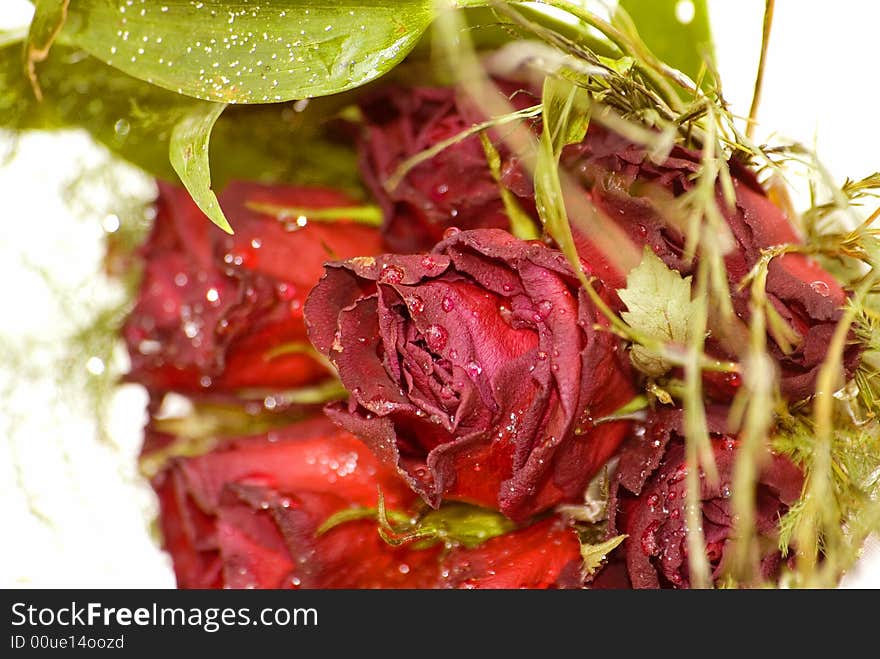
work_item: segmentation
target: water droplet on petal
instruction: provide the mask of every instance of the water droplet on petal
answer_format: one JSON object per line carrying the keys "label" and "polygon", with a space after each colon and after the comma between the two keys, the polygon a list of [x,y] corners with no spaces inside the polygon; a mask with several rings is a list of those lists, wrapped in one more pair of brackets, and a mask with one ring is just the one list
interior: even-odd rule
{"label": "water droplet on petal", "polygon": [[413,295],[406,298],[406,303],[411,313],[419,313],[423,312],[425,306],[423,301],[418,295]]}
{"label": "water droplet on petal", "polygon": [[810,285],[810,288],[816,293],[822,296],[827,297],[830,293],[830,289],[827,283],[818,279],[817,281],[813,281]]}
{"label": "water droplet on petal", "polygon": [[447,296],[442,299],[441,303],[441,307],[443,311],[447,313],[453,310],[455,306],[454,300],[451,297]]}
{"label": "water droplet on petal", "polygon": [[444,327],[434,324],[425,329],[424,336],[425,340],[429,348],[434,351],[437,352],[441,351],[446,346],[448,339],[448,332]]}
{"label": "water droplet on petal", "polygon": [[385,267],[384,267],[380,274],[379,280],[384,283],[394,284],[399,283],[403,280],[405,272],[401,267],[394,265],[390,265]]}
{"label": "water droplet on petal", "polygon": [[462,231],[457,227],[448,227],[443,233],[443,238],[446,239],[450,238],[460,233]]}

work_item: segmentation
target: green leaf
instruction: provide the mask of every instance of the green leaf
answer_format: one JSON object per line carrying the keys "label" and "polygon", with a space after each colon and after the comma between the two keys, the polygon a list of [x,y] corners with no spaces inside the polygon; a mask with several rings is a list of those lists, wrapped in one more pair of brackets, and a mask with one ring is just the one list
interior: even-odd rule
{"label": "green leaf", "polygon": [[596,544],[581,542],[581,554],[585,571],[588,577],[594,575],[604,563],[608,554],[616,548],[626,539],[627,535],[619,535],[606,541]]}
{"label": "green leaf", "polygon": [[[618,295],[629,310],[620,314],[626,323],[640,334],[661,342],[686,345],[690,337],[690,320],[698,307],[691,299],[691,276],[683,278],[677,271],[669,269],[649,248],[645,247],[642,263],[628,274],[626,288],[618,290]],[[640,345],[633,345],[630,355],[635,366],[649,376],[658,377],[669,371],[671,364],[654,352]]]}
{"label": "green leaf", "polygon": [[[169,161],[169,144],[174,125],[202,101],[170,92],[127,75],[74,48],[57,43],[39,70],[44,102],[37,102],[21,69],[22,34],[0,47],[0,127],[16,130],[40,129],[45,130],[81,127],[116,154],[161,179],[177,181],[177,176]],[[289,104],[229,106],[214,126],[210,152],[212,181],[217,190],[234,178],[306,185],[331,185],[358,198],[364,195],[354,150],[351,145],[332,138],[324,126],[348,100],[345,95],[312,101],[299,113]]]}
{"label": "green leaf", "polygon": [[233,231],[221,209],[215,193],[211,188],[209,153],[209,145],[211,132],[215,123],[226,107],[226,104],[209,103],[205,102],[195,106],[177,123],[172,131],[169,149],[169,157],[172,165],[198,207],[219,227],[231,235]]}
{"label": "green leaf", "polygon": [[37,0],[35,4],[35,12],[29,30],[25,54],[25,69],[37,99],[42,99],[42,94],[37,77],[36,64],[47,59],[51,47],[67,19],[69,0]]}
{"label": "green leaf", "polygon": [[534,174],[535,198],[537,210],[547,232],[551,235],[574,268],[586,287],[587,282],[579,265],[579,260],[565,206],[565,201],[559,174],[559,158],[562,150],[567,144],[581,141],[586,133],[589,121],[589,98],[586,91],[565,80],[550,76],[545,79],[542,96],[543,114],[543,131],[539,142]]}
{"label": "green leaf", "polygon": [[[713,57],[713,48],[708,9],[706,0],[620,0],[618,7],[626,12],[618,12],[614,20],[627,24],[627,15],[640,36],[655,55],[671,66],[683,72],[695,80],[699,75],[705,57]],[[686,23],[681,18],[691,18]]]}
{"label": "green leaf", "polygon": [[151,0],[147,2],[80,0],[71,5],[64,35],[69,41],[126,73],[171,90],[206,100],[230,103],[262,103],[308,98],[336,93],[362,85],[392,69],[414,47],[434,16],[434,0],[364,0],[342,3],[335,0],[204,0]]}
{"label": "green leaf", "polygon": [[445,503],[440,509],[430,511],[419,521],[418,530],[428,538],[461,545],[470,548],[475,547],[490,539],[514,530],[515,526],[511,521],[496,511],[462,503]]}
{"label": "green leaf", "polygon": [[449,546],[458,545],[473,549],[488,540],[514,530],[516,525],[499,512],[464,503],[446,502],[438,510],[430,510],[420,517],[412,517],[403,512],[385,508],[383,495],[380,490],[377,508],[363,507],[342,510],[332,515],[320,525],[315,534],[320,535],[343,523],[374,518],[378,523],[378,533],[387,543],[397,547],[411,542],[414,549],[427,549],[441,542]]}

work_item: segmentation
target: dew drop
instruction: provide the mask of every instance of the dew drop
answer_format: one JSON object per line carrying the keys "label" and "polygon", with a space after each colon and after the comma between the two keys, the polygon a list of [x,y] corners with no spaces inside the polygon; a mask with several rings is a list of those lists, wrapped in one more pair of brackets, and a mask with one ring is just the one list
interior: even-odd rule
{"label": "dew drop", "polygon": [[119,119],[114,125],[114,131],[117,136],[121,137],[125,137],[129,134],[130,130],[130,126],[129,122],[124,119]]}
{"label": "dew drop", "polygon": [[91,374],[97,376],[103,374],[105,370],[105,365],[103,360],[99,357],[93,356],[88,359],[85,366],[87,371]]}
{"label": "dew drop", "polygon": [[102,221],[102,226],[104,230],[108,233],[114,233],[118,230],[120,226],[120,222],[119,217],[115,214],[108,214]]}
{"label": "dew drop", "polygon": [[478,362],[472,361],[465,365],[465,370],[471,378],[475,378],[481,374],[483,370],[481,365]]}
{"label": "dew drop", "polygon": [[462,231],[457,227],[448,227],[443,233],[443,238],[448,239],[460,233]]}
{"label": "dew drop", "polygon": [[810,288],[816,293],[822,296],[827,297],[830,293],[830,289],[827,283],[823,281],[818,280],[814,281],[810,284]]}
{"label": "dew drop", "polygon": [[430,349],[436,352],[440,351],[446,346],[448,339],[448,331],[443,327],[436,324],[431,324],[424,332],[424,337],[427,344]]}
{"label": "dew drop", "polygon": [[455,302],[451,297],[447,296],[442,299],[441,303],[441,307],[443,311],[447,313],[451,312],[455,308]]}
{"label": "dew drop", "polygon": [[399,283],[403,280],[405,272],[401,267],[394,265],[389,265],[383,269],[380,275],[379,280],[384,283],[394,284]]}
{"label": "dew drop", "polygon": [[422,313],[424,310],[424,302],[418,295],[413,295],[406,298],[406,303],[411,313]]}

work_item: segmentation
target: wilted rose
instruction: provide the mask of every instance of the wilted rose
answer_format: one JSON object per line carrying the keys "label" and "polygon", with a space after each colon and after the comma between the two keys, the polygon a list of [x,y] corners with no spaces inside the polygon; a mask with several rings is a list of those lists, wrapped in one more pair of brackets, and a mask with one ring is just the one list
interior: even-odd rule
{"label": "wilted rose", "polygon": [[212,452],[198,457],[176,458],[152,481],[160,499],[161,525],[166,550],[170,552],[180,588],[542,588],[580,584],[579,546],[575,534],[558,519],[548,519],[468,547],[449,542],[414,542],[393,547],[380,537],[375,516],[342,521],[325,530],[321,528],[334,515],[377,506],[377,489],[381,489],[387,510],[418,514],[417,498],[393,471],[382,466],[362,442],[320,417],[267,433],[231,440]]}
{"label": "wilted rose", "polygon": [[[406,160],[442,142],[453,138],[485,119],[459,96],[454,88],[431,88],[421,87],[406,89],[391,87],[369,97],[361,104],[365,125],[359,144],[361,174],[382,207],[385,219],[383,234],[386,243],[393,251],[408,252],[427,250],[440,240],[445,229],[453,226],[463,229],[492,228],[510,228],[510,222],[500,195],[499,184],[492,175],[484,148],[478,135],[472,135],[451,145],[410,170],[397,185],[389,186],[389,180]],[[501,139],[492,139],[502,159],[500,176],[509,186],[522,177],[521,170],[509,155]],[[516,87],[508,85],[506,89],[519,108],[537,100],[527,94],[515,94]],[[534,208],[534,202],[526,200],[524,206]]]}
{"label": "wilted rose", "polygon": [[340,193],[328,189],[275,186],[238,182],[229,184],[218,198],[236,233],[231,237],[210,223],[184,189],[160,183],[156,220],[150,237],[141,250],[145,271],[135,304],[123,330],[132,362],[129,378],[155,390],[197,391],[202,390],[230,390],[245,387],[297,387],[327,375],[326,370],[302,348],[308,348],[302,316],[304,299],[321,274],[323,261],[379,252],[378,231],[346,221],[331,223],[308,222],[307,215],[285,225],[273,216],[254,210],[255,204],[312,209],[353,205],[352,201]]}
{"label": "wilted rose", "polygon": [[[628,580],[633,588],[690,587],[686,519],[686,465],[681,411],[670,410],[657,413],[649,423],[623,445],[612,488],[610,507],[612,534],[622,533],[628,536],[623,545]],[[724,432],[724,410],[717,409],[709,415],[712,447],[719,478],[715,485],[700,472],[700,493],[702,508],[702,525],[713,578],[720,577],[729,566],[726,562],[734,524],[731,497],[732,477],[739,444],[735,437]],[[784,456],[771,455],[760,470],[757,479],[755,514],[756,531],[764,540],[760,568],[764,579],[777,577],[782,558],[778,546],[779,519],[799,497],[803,481],[803,473]],[[619,567],[611,566],[613,578],[600,575],[599,583],[622,581]]]}
{"label": "wilted rose", "polygon": [[353,259],[327,264],[325,275],[306,301],[306,320],[313,345],[332,360],[351,395],[349,401],[326,409],[332,419],[364,440],[386,464],[394,465],[412,487],[434,507],[445,497],[497,508],[516,520],[580,496],[589,479],[618,447],[628,424],[602,420],[633,398],[626,358],[621,355],[618,338],[600,328],[606,324],[578,282],[564,256],[542,244],[522,242],[501,229],[460,231],[454,231],[429,254]]}
{"label": "wilted rose", "polygon": [[[591,125],[584,142],[565,148],[562,165],[577,173],[596,208],[618,224],[635,244],[649,246],[668,266],[684,274],[692,274],[695,265],[684,257],[686,237],[684,227],[676,225],[658,204],[658,193],[672,200],[692,190],[701,164],[701,152],[675,146],[662,162],[655,162],[645,148],[599,126]],[[773,308],[801,339],[788,354],[770,337],[767,343],[781,369],[781,390],[790,399],[800,399],[813,394],[817,375],[846,297],[839,283],[812,259],[800,253],[787,253],[770,260],[766,283],[766,296]],[[742,318],[749,319],[749,288],[741,289],[738,285],[760,259],[764,250],[784,244],[802,244],[802,240],[789,218],[768,197],[752,171],[734,160],[729,162],[736,200],[733,208],[729,208],[719,185],[714,196],[733,238],[732,248],[724,257],[735,312]],[[575,226],[575,236],[581,256],[587,261],[604,258]],[[858,347],[850,346],[845,354],[845,364],[851,372],[858,358]],[[623,287],[626,273],[621,271],[617,280],[605,282],[616,288]]]}

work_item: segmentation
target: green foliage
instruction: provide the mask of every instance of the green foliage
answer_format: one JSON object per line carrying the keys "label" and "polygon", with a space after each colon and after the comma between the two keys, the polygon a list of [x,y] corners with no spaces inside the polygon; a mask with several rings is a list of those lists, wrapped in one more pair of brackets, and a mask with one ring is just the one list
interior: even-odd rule
{"label": "green foliage", "polygon": [[[654,253],[650,248],[645,247],[642,263],[628,274],[626,288],[619,290],[618,295],[629,311],[620,313],[626,323],[641,334],[665,343],[672,343],[684,346],[689,341],[691,320],[695,312],[695,304],[691,299],[691,277],[683,277],[676,271],[669,269]],[[661,356],[641,345],[634,345],[630,353],[634,365],[642,372],[653,377],[658,377],[666,373],[673,365]]]}
{"label": "green foliage", "polygon": [[399,511],[388,510],[385,506],[384,497],[380,491],[377,508],[344,509],[329,517],[317,530],[318,536],[341,524],[364,519],[373,519],[377,521],[377,531],[386,542],[394,546],[413,543],[415,549],[427,549],[441,542],[448,547],[459,546],[473,548],[488,540],[514,530],[515,524],[498,512],[465,503],[446,502],[439,509],[423,511],[413,517]]}
{"label": "green foliage", "polygon": [[[696,80],[707,59],[712,57],[712,41],[707,0],[620,0],[615,22],[627,28],[634,28],[651,52],[664,62],[688,75],[691,79]],[[685,23],[679,18],[679,11],[683,18],[691,18]]]}
{"label": "green foliage", "polygon": [[[182,118],[204,106],[203,102],[145,83],[104,64],[76,49],[57,43],[39,70],[43,101],[35,99],[21,68],[20,42],[13,40],[0,49],[0,127],[18,130],[81,127],[116,154],[159,178],[176,182],[177,176],[169,161],[169,148],[174,127]],[[214,188],[219,189],[229,180],[238,178],[307,184],[331,184],[358,197],[363,195],[354,152],[350,146],[329,137],[325,125],[345,103],[345,98],[313,101],[300,113],[289,104],[228,107],[213,127],[210,166]]]}
{"label": "green foliage", "polygon": [[206,100],[228,103],[268,103],[333,94],[365,84],[392,69],[413,48],[433,18],[433,0],[361,0],[356,3],[340,3],[335,0],[280,0],[245,3],[238,0],[111,2],[107,0],[79,0],[71,5],[63,36],[101,60],[133,76],[173,91]]}
{"label": "green foliage", "polygon": [[195,106],[177,122],[172,131],[169,149],[170,161],[176,172],[199,208],[220,228],[228,233],[234,233],[224,215],[211,185],[209,157],[209,145],[211,132],[217,120],[227,105],[220,103],[203,103]]}
{"label": "green foliage", "polygon": [[543,128],[534,169],[535,202],[540,217],[548,234],[552,236],[568,259],[585,286],[589,287],[584,275],[576,249],[566,209],[564,196],[559,174],[559,159],[563,148],[568,144],[582,140],[588,127],[590,114],[589,97],[584,90],[565,80],[548,76],[545,80],[542,94]]}
{"label": "green foliage", "polygon": [[37,0],[33,19],[30,26],[26,46],[25,57],[26,71],[32,85],[34,93],[38,99],[42,99],[42,93],[37,80],[36,69],[36,64],[45,60],[48,56],[50,48],[57,37],[66,20],[70,0]]}
{"label": "green foliage", "polygon": [[583,562],[585,571],[588,577],[596,573],[604,564],[608,555],[622,543],[627,537],[626,535],[619,535],[603,542],[592,544],[581,541],[581,555]]}

